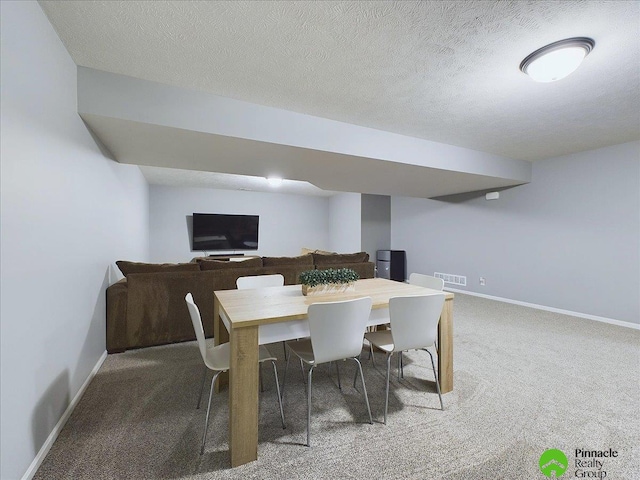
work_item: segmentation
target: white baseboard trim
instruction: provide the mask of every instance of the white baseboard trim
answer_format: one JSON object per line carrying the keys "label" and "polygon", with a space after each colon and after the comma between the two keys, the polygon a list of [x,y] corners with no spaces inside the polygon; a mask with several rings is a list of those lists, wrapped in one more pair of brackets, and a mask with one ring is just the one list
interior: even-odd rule
{"label": "white baseboard trim", "polygon": [[499,297],[453,288],[445,287],[445,291],[450,291],[456,293],[466,294],[474,296],[507,303],[514,304],[531,308],[587,319],[624,327],[633,329],[640,330],[640,324],[612,319],[593,315],[546,306]]}
{"label": "white baseboard trim", "polygon": [[22,480],[31,480],[35,474],[54,443],[69,417],[80,400],[91,381],[107,357],[107,351],[105,350],[90,373],[85,381],[56,424],[22,478]]}

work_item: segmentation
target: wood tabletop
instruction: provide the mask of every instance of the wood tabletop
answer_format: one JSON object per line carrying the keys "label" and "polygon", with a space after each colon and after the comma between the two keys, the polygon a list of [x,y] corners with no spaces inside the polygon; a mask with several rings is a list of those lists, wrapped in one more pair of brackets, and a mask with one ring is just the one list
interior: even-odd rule
{"label": "wood tabletop", "polygon": [[390,297],[408,295],[417,295],[429,293],[445,293],[447,299],[453,299],[453,293],[433,290],[401,282],[378,278],[359,280],[355,282],[355,291],[342,294],[333,294],[322,296],[302,296],[301,285],[293,285],[243,290],[222,290],[214,292],[215,300],[228,319],[232,329],[262,325],[306,318],[308,308],[312,303],[323,302],[339,301],[370,296],[373,302],[372,308],[387,308]]}

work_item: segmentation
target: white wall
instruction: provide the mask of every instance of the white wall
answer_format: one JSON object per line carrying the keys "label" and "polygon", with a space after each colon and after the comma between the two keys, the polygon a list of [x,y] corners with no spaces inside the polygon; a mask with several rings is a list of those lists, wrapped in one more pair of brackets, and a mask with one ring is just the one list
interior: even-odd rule
{"label": "white wall", "polygon": [[191,252],[190,222],[193,213],[248,214],[259,215],[259,249],[255,251],[244,251],[245,254],[255,254],[263,256],[295,256],[300,254],[302,248],[325,249],[329,248],[329,200],[325,197],[319,197],[259,192],[208,189],[202,188],[182,188],[152,185],[150,189],[150,256],[152,262],[188,262],[192,257],[204,255],[202,252]]}
{"label": "white wall", "polygon": [[330,197],[329,208],[329,225],[330,233],[329,250],[341,253],[349,253],[361,251],[361,195],[358,193],[342,193]]}
{"label": "white wall", "polygon": [[[640,323],[640,141],[623,144],[533,163],[533,178],[530,184],[502,191],[498,200],[486,201],[483,196],[461,195],[442,200],[432,200],[392,197],[392,248],[407,250],[408,273],[415,271],[431,274],[435,271],[467,276],[470,291],[627,322]],[[479,276],[486,277],[486,287],[479,286]]]}
{"label": "white wall", "polygon": [[23,476],[64,411],[105,351],[105,293],[109,264],[119,257],[145,260],[148,253],[148,192],[146,183],[137,167],[121,165],[104,157],[76,112],[76,67],[37,3],[1,1],[1,195],[0,236],[1,396],[0,407],[1,423],[0,478],[7,480],[17,479]]}

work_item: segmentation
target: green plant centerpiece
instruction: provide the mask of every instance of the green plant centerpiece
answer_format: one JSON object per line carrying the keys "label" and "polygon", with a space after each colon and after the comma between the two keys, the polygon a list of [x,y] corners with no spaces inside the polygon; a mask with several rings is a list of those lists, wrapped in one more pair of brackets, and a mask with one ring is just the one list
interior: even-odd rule
{"label": "green plant centerpiece", "polygon": [[302,286],[302,291],[303,295],[320,295],[346,292],[355,290],[354,282],[359,279],[358,273],[352,269],[344,268],[334,269],[330,268],[325,270],[311,270],[300,273],[299,279]]}

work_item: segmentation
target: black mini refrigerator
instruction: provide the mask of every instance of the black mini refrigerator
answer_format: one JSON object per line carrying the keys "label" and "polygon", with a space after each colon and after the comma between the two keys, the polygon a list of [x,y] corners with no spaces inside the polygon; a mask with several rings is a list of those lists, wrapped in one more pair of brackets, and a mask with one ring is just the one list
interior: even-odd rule
{"label": "black mini refrigerator", "polygon": [[404,282],[406,278],[406,252],[401,250],[377,250],[376,262],[377,276],[379,278],[384,278]]}

